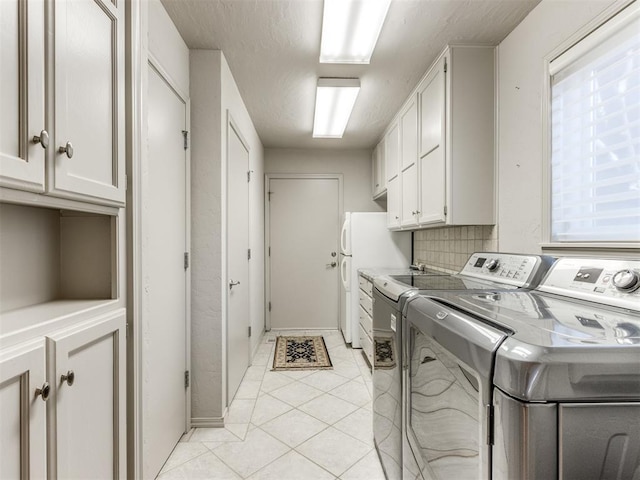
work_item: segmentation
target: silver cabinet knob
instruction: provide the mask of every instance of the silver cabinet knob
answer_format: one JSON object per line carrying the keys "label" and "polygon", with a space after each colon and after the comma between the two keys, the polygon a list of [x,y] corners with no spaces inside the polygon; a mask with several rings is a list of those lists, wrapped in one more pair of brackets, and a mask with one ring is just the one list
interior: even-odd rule
{"label": "silver cabinet knob", "polygon": [[74,384],[75,378],[75,374],[73,370],[69,370],[66,374],[61,375],[61,383],[65,383],[66,382],[68,386],[72,386]]}
{"label": "silver cabinet knob", "polygon": [[42,147],[42,148],[46,149],[49,145],[49,135],[47,131],[46,130],[42,130],[39,135],[33,136],[32,139],[32,143],[37,144],[39,143]]}
{"label": "silver cabinet knob", "polygon": [[60,146],[58,150],[59,153],[65,153],[70,160],[73,156],[74,152],[73,146],[71,142],[67,142],[64,146]]}
{"label": "silver cabinet knob", "polygon": [[335,268],[337,266],[337,262],[332,262],[328,264],[326,264],[326,268],[327,267]]}
{"label": "silver cabinet knob", "polygon": [[240,281],[235,282],[232,280],[230,280],[229,285],[230,290],[235,286],[240,285]]}
{"label": "silver cabinet knob", "polygon": [[41,388],[36,388],[35,393],[36,396],[41,396],[42,400],[46,402],[49,398],[51,389],[49,384],[48,382],[44,382]]}

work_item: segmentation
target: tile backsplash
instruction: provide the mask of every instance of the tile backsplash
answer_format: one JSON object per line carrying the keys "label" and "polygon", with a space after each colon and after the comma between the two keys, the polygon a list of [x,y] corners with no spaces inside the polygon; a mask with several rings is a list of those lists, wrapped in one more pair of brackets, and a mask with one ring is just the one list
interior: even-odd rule
{"label": "tile backsplash", "polygon": [[413,251],[414,263],[423,263],[441,269],[459,271],[464,265],[469,256],[475,251],[497,251],[497,226],[458,226],[427,229],[414,232],[414,244]]}

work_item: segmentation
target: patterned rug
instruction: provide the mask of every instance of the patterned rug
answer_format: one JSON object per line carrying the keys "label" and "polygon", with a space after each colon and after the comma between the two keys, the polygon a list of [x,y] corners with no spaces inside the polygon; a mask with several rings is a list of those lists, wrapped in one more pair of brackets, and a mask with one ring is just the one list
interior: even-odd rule
{"label": "patterned rug", "polygon": [[395,354],[393,347],[393,340],[391,339],[378,338],[374,340],[375,349],[374,354],[374,369],[393,369],[396,365]]}
{"label": "patterned rug", "polygon": [[276,343],[273,370],[294,370],[317,369],[333,369],[332,365],[324,340],[322,336],[277,336]]}

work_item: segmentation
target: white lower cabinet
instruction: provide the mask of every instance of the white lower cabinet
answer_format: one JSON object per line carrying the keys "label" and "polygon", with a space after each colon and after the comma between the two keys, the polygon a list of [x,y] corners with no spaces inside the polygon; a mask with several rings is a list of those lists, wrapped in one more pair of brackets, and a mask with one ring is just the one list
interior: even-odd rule
{"label": "white lower cabinet", "polygon": [[0,351],[0,454],[0,478],[44,478],[113,479],[126,477],[126,390],[125,309],[119,309],[97,318],[56,331],[39,338],[6,348]]}
{"label": "white lower cabinet", "polygon": [[125,372],[126,362],[125,339],[125,314],[123,310],[47,336],[47,348],[49,363],[49,371],[52,375],[51,383],[55,385],[53,402],[48,406],[52,417],[49,421],[49,442],[50,473],[53,478],[125,478],[126,439]]}
{"label": "white lower cabinet", "polygon": [[46,383],[45,360],[45,342],[43,338],[0,351],[0,479],[11,479],[44,478],[46,474],[46,455],[45,440],[46,430],[45,413],[46,401],[51,397],[51,387]]}
{"label": "white lower cabinet", "polygon": [[359,314],[359,336],[362,349],[371,366],[373,365],[373,335],[372,328],[373,322],[372,317],[373,313],[372,282],[361,275],[359,277],[359,297],[360,301]]}

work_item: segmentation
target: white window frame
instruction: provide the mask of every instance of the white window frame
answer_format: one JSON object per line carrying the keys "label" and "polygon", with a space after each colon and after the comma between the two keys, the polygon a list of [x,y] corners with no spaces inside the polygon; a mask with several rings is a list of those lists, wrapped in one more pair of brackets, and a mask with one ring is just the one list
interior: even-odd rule
{"label": "white window frame", "polygon": [[612,31],[616,31],[640,17],[640,0],[626,0],[610,6],[591,22],[572,36],[560,46],[544,58],[544,85],[542,98],[543,148],[543,199],[542,226],[543,242],[539,245],[547,253],[559,253],[563,255],[571,255],[570,251],[582,252],[589,250],[596,252],[602,256],[607,256],[606,252],[613,252],[613,256],[631,252],[636,253],[640,252],[640,242],[600,242],[596,241],[576,242],[560,242],[551,240],[551,159],[552,155],[551,140],[551,130],[552,126],[551,115],[551,88],[552,72],[551,63],[555,62],[552,70],[557,71],[597,45],[609,36]]}

